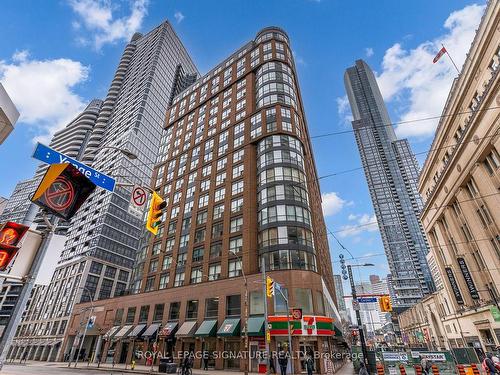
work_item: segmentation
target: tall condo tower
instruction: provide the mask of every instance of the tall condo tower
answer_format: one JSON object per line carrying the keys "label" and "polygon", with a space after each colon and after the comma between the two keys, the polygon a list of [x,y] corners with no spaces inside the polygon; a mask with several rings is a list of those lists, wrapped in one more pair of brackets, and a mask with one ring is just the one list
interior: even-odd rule
{"label": "tall condo tower", "polygon": [[357,60],[354,66],[347,69],[344,77],[344,81],[354,120],[352,122],[355,136],[389,265],[395,297],[394,306],[399,309],[406,309],[434,290],[434,286],[426,258],[429,249],[428,244],[418,217],[423,205],[417,189],[419,166],[407,140],[397,139],[381,94],[372,70],[363,60]]}
{"label": "tall condo tower", "polygon": [[[149,185],[159,148],[165,120],[165,113],[173,94],[196,79],[198,72],[190,57],[169,23],[165,22],[145,35],[135,34],[125,48],[109,90],[87,141],[81,160],[95,169],[114,177],[119,183]],[[26,327],[38,327],[26,333],[20,329],[19,334],[47,338],[47,342],[51,342],[49,359],[57,358],[73,306],[81,300],[100,300],[123,294],[127,286],[143,232],[143,221],[127,212],[132,188],[118,185],[112,193],[103,189],[97,189],[72,219],[68,232],[68,237],[59,263],[47,292],[39,296],[42,300],[32,301],[31,306],[39,310],[35,313],[25,314],[30,320]],[[123,150],[133,153],[135,157],[131,159]]]}

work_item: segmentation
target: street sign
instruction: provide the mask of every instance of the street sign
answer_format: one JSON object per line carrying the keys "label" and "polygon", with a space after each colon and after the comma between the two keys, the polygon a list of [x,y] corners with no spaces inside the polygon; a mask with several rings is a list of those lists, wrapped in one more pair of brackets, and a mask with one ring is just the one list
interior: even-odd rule
{"label": "street sign", "polygon": [[406,353],[402,352],[382,352],[382,355],[384,362],[404,362],[408,361],[408,356]]}
{"label": "street sign", "polygon": [[358,297],[357,299],[359,303],[376,303],[377,301],[377,297]]}
{"label": "street sign", "polygon": [[301,320],[302,318],[302,309],[300,308],[296,308],[292,309],[292,318],[295,320]]}
{"label": "street sign", "polygon": [[131,198],[129,203],[128,212],[139,219],[143,218],[144,211],[145,205],[146,207],[147,195],[145,189],[138,185],[134,185],[134,187],[132,191]]}
{"label": "street sign", "polygon": [[32,156],[34,158],[48,164],[52,164],[67,163],[71,164],[78,169],[81,173],[95,184],[109,191],[113,191],[115,186],[115,179],[104,174],[80,162],[54,150],[40,143],[38,143]]}
{"label": "street sign", "polygon": [[360,309],[360,305],[358,300],[353,300],[352,303],[353,308],[355,311],[359,311]]}

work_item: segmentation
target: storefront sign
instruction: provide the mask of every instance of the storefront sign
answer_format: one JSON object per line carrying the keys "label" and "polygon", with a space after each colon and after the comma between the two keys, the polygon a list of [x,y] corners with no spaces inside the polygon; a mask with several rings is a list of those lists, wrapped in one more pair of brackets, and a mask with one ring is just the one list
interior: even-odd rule
{"label": "storefront sign", "polygon": [[469,271],[464,258],[460,257],[457,260],[461,270],[463,276],[470,293],[472,299],[478,300],[480,297],[474,283],[472,276]]}
{"label": "storefront sign", "polygon": [[446,362],[446,357],[444,353],[430,352],[426,352],[424,353],[420,353],[421,358],[424,359],[424,358],[432,362]]}
{"label": "storefront sign", "polygon": [[450,267],[445,267],[445,270],[448,277],[449,282],[456,300],[459,305],[463,305],[464,301],[459,288],[452,270]]}
{"label": "storefront sign", "polygon": [[313,336],[333,336],[334,334],[333,320],[334,319],[322,316],[303,316],[301,320],[295,320],[292,316],[288,318],[285,316],[268,316],[268,322],[270,326],[270,332],[272,336],[283,335],[288,335],[288,320],[290,323],[290,330],[292,335]]}

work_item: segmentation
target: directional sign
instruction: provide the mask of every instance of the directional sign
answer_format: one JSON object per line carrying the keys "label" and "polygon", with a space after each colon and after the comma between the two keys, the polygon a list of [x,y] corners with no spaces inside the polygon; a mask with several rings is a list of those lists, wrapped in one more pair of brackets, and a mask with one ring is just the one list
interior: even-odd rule
{"label": "directional sign", "polygon": [[38,143],[32,156],[34,158],[48,164],[69,163],[76,167],[81,173],[95,184],[109,191],[113,191],[115,186],[115,180],[112,178],[82,163],[56,151],[40,143]]}
{"label": "directional sign", "polygon": [[377,301],[377,297],[358,297],[358,302],[361,303],[376,303]]}
{"label": "directional sign", "polygon": [[128,212],[139,219],[143,219],[144,209],[146,204],[147,198],[147,194],[144,188],[140,187],[142,186],[135,185],[132,191],[131,197],[128,209]]}

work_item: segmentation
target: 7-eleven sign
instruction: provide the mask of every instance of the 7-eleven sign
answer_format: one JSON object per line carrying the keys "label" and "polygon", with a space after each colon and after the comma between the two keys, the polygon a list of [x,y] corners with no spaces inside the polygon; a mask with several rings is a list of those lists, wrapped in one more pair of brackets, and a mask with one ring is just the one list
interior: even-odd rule
{"label": "7-eleven sign", "polygon": [[304,333],[307,333],[307,335],[317,335],[317,327],[315,323],[315,317],[313,316],[305,316],[302,321],[302,326]]}

